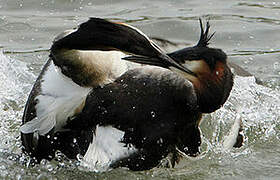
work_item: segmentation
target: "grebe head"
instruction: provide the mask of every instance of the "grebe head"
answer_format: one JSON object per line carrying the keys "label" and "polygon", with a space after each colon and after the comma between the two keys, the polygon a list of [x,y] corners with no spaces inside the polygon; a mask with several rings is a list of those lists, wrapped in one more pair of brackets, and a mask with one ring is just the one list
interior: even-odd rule
{"label": "grebe head", "polygon": [[201,34],[200,39],[197,45],[193,47],[189,47],[169,54],[168,55],[178,63],[184,66],[187,66],[195,75],[186,73],[173,68],[171,70],[175,71],[182,75],[188,79],[192,82],[195,88],[199,102],[201,112],[208,113],[215,111],[223,105],[227,99],[229,95],[233,85],[233,75],[230,69],[227,64],[227,55],[220,49],[212,48],[208,47],[209,40],[213,37],[214,33],[208,36],[210,25],[208,21],[206,25],[206,30],[204,31],[201,19],[200,18],[200,22]]}
{"label": "grebe head", "polygon": [[221,107],[225,102],[229,95],[233,85],[233,75],[230,69],[227,64],[227,55],[220,49],[212,48],[208,47],[210,39],[213,37],[214,33],[209,35],[210,24],[207,21],[205,32],[203,26],[202,21],[203,20],[199,19],[200,23],[201,33],[199,42],[195,46],[182,49],[169,54],[167,54],[179,64],[187,69],[187,71],[183,71],[179,68],[174,68],[174,66],[167,66],[162,63],[160,65],[157,61],[153,61],[153,57],[148,59],[144,57],[134,56],[124,58],[124,59],[145,64],[155,65],[164,67],[169,69],[179,74],[187,79],[191,81],[196,91],[197,96],[199,105],[201,112],[205,113],[209,113],[214,111]]}

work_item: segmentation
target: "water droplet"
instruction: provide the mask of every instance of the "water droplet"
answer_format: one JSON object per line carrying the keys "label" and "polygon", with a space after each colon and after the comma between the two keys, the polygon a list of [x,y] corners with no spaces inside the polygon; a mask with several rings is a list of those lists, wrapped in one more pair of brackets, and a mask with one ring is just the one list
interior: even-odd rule
{"label": "water droplet", "polygon": [[161,137],[158,141],[157,139],[157,144],[162,144],[163,143],[163,139]]}
{"label": "water droplet", "polygon": [[280,63],[279,62],[275,62],[273,65],[273,68],[276,70],[280,70]]}
{"label": "water droplet", "polygon": [[83,160],[83,156],[81,154],[77,154],[76,158],[77,158],[78,161],[82,161]]}
{"label": "water droplet", "polygon": [[105,108],[102,113],[103,114],[107,114],[108,112]]}
{"label": "water droplet", "polygon": [[157,115],[156,114],[154,111],[151,111],[151,115],[153,118]]}

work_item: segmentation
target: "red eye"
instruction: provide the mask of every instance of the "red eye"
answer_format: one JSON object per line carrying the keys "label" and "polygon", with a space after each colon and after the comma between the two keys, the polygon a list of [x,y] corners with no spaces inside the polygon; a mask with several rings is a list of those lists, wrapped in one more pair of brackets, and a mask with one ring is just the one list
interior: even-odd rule
{"label": "red eye", "polygon": [[224,64],[222,62],[218,62],[216,63],[215,72],[214,70],[215,76],[221,77],[222,75],[223,77],[224,68]]}

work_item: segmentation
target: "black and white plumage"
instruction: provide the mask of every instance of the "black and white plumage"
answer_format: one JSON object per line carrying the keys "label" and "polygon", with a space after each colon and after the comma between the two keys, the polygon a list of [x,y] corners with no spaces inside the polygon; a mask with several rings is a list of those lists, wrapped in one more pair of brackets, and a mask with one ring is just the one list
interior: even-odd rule
{"label": "black and white plumage", "polygon": [[[37,86],[41,87],[45,81],[41,82],[49,69],[45,69],[37,81],[40,85],[35,85],[26,108],[23,123],[28,124],[21,127],[23,144],[27,152],[38,159],[53,156],[55,150],[60,150],[70,158],[75,158],[79,154],[83,155],[83,164],[91,168],[100,169],[106,169],[114,167],[127,167],[133,170],[145,170],[157,166],[161,159],[172,153],[174,164],[178,159],[178,152],[193,156],[198,154],[201,141],[199,128],[199,124],[202,114],[212,112],[219,108],[226,100],[231,90],[233,82],[231,72],[227,65],[225,53],[221,50],[207,47],[210,36],[208,37],[209,23],[204,33],[201,22],[201,36],[199,42],[196,46],[183,49],[166,55],[142,33],[138,34],[145,40],[136,39],[123,45],[111,43],[109,45],[93,38],[86,45],[82,44],[91,38],[85,37],[91,33],[90,29],[100,32],[87,22],[79,27],[76,32],[83,32],[82,40],[72,33],[54,43],[50,57],[56,66],[61,67],[58,72],[71,79],[73,83],[83,90],[82,96],[73,95],[79,103],[71,104],[76,107],[67,107],[72,111],[63,115],[63,120],[50,125],[46,120],[47,127],[43,122],[38,122],[42,127],[42,131],[32,128],[33,114],[39,110],[38,100],[42,90],[38,92]],[[100,81],[96,81],[101,75],[91,74],[94,70],[105,67],[88,64],[87,55],[73,55],[73,50],[79,49],[79,53],[93,49],[105,51],[118,50],[133,53],[137,56],[123,57],[123,59],[143,64],[155,65],[160,67],[151,66],[122,71],[109,81],[105,78]],[[119,33],[111,33],[112,29],[105,28],[107,33],[113,38],[113,42],[124,41],[114,39]],[[74,62],[79,57],[91,70],[83,71],[85,66],[80,63],[76,66]],[[136,49],[127,45],[134,42]],[[98,42],[98,45],[89,45],[93,42]],[[113,62],[124,62],[120,59]],[[61,116],[58,111],[56,116]]]}
{"label": "black and white plumage", "polygon": [[163,53],[161,49],[154,44],[147,36],[137,29],[126,24],[110,22],[99,18],[92,18],[75,29],[66,31],[60,35],[55,39],[51,48],[50,57],[36,81],[27,101],[23,117],[23,124],[21,128],[24,151],[39,160],[43,158],[51,158],[55,149],[51,148],[52,138],[56,132],[65,131],[63,127],[67,124],[67,120],[82,110],[87,95],[93,87],[103,86],[114,81],[118,77],[127,71],[128,67],[125,61],[120,59],[126,56],[125,53],[135,54],[144,57],[152,57],[154,62],[159,61],[167,67],[171,66],[175,66],[183,70],[188,70],[180,65]]}

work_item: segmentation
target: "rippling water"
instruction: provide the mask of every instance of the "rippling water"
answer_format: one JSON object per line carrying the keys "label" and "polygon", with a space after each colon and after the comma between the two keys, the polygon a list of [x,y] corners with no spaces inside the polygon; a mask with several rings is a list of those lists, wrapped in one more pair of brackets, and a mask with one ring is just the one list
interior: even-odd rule
{"label": "rippling water", "polygon": [[[8,0],[0,0],[0,44],[3,53],[0,53],[0,128],[0,178],[15,179],[51,179],[94,179],[147,179],[151,178],[160,179],[280,179],[280,145],[279,141],[280,119],[280,14],[280,2],[267,0],[263,1],[224,1],[220,0],[204,1],[165,0],[151,1],[106,0],[100,1],[78,0],[61,0],[57,1],[41,0]],[[140,172],[133,172],[122,169],[118,169],[103,173],[90,172],[79,167],[79,162],[70,161],[61,154],[57,154],[57,161],[45,161],[35,167],[28,166],[28,157],[21,154],[21,145],[18,129],[21,123],[21,117],[27,96],[35,79],[48,56],[48,51],[53,39],[57,34],[86,20],[90,16],[94,16],[127,22],[139,28],[150,36],[163,38],[178,43],[179,45],[166,47],[168,51],[174,50],[184,46],[196,43],[199,33],[198,17],[211,20],[212,30],[216,32],[211,45],[223,49],[229,56],[229,60],[244,68],[261,80],[262,85],[256,84],[254,77],[244,77],[236,76],[234,88],[229,99],[221,110],[205,116],[201,127],[203,135],[202,154],[197,158],[187,158],[174,169],[167,169],[161,168]],[[224,150],[222,142],[234,122],[237,114],[242,118],[245,139],[244,146],[238,149]]]}

